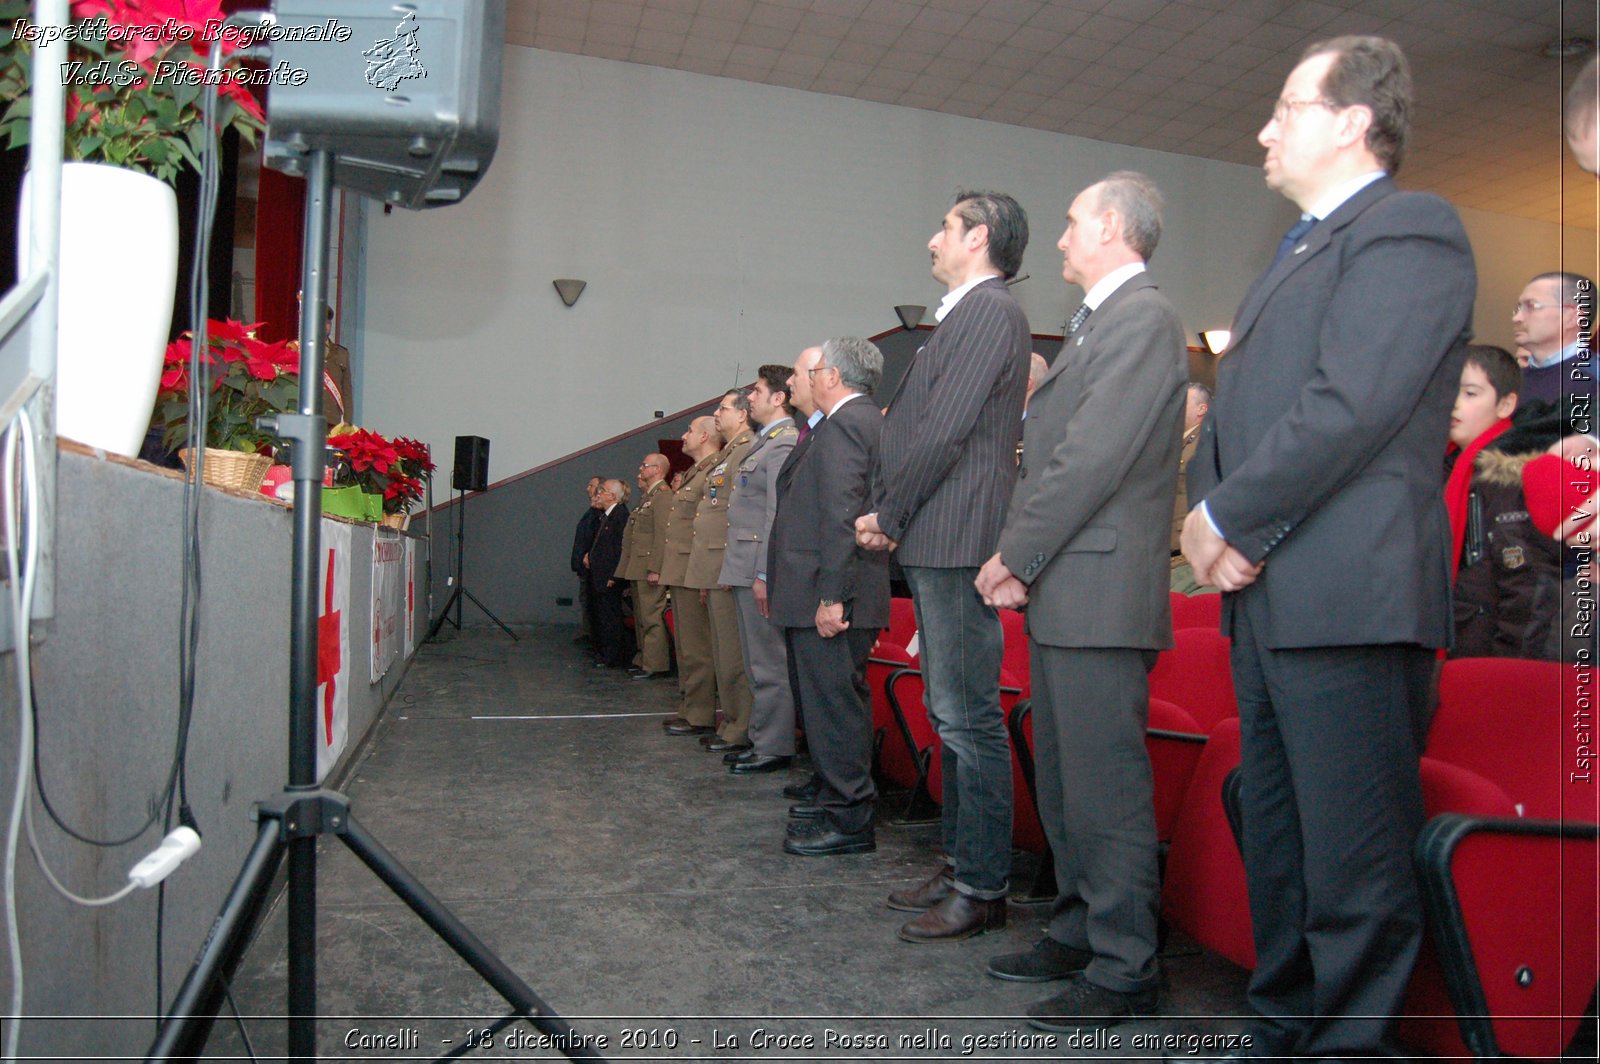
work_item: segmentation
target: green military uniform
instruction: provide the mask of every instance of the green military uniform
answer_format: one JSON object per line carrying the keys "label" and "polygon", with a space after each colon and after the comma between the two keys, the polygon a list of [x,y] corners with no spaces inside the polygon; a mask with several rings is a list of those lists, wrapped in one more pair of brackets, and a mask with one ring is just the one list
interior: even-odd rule
{"label": "green military uniform", "polygon": [[719,460],[719,454],[711,454],[702,459],[685,474],[682,484],[674,495],[664,535],[665,543],[661,559],[660,582],[669,588],[674,618],[674,637],[679,669],[679,684],[682,700],[679,715],[690,724],[699,727],[709,727],[715,723],[716,691],[709,612],[700,599],[700,591],[687,587],[687,574],[694,537],[694,522],[699,502],[707,488],[706,474]]}
{"label": "green military uniform", "polygon": [[747,428],[732,439],[721,451],[707,473],[707,488],[696,509],[692,547],[685,582],[688,587],[704,590],[706,595],[718,699],[723,717],[718,734],[728,743],[742,744],[747,741],[752,699],[744,668],[736,608],[731,591],[721,586],[719,581],[728,535],[728,501],[736,484],[739,465],[754,444],[754,431]]}
{"label": "green military uniform", "polygon": [[658,481],[645,491],[637,508],[632,511],[624,533],[622,556],[616,575],[617,579],[630,581],[633,589],[635,633],[639,649],[636,664],[647,673],[664,673],[671,669],[670,649],[664,619],[667,602],[667,586],[660,582],[652,584],[647,579],[651,572],[659,573],[660,560],[664,549],[670,491],[665,481]]}

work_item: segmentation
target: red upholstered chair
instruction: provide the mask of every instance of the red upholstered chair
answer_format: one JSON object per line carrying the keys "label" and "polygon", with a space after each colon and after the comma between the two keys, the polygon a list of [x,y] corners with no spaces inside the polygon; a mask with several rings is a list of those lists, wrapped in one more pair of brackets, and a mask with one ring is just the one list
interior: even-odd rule
{"label": "red upholstered chair", "polygon": [[1440,682],[1440,702],[1429,736],[1427,756],[1473,773],[1500,788],[1512,810],[1469,808],[1432,817],[1418,840],[1416,857],[1433,938],[1462,1041],[1475,1056],[1558,1056],[1572,1040],[1600,977],[1600,958],[1597,954],[1597,867],[1600,863],[1600,813],[1593,765],[1594,669],[1508,659],[1458,659],[1445,663]]}
{"label": "red upholstered chair", "polygon": [[933,819],[942,803],[942,744],[929,719],[924,699],[925,689],[923,677],[918,669],[903,667],[891,672],[885,682],[885,690],[892,715],[913,758],[915,779],[901,817],[908,821]]}
{"label": "red upholstered chair", "polygon": [[1001,608],[998,612],[1002,625],[1004,644],[1001,679],[1002,686],[1015,687],[1021,691],[1021,698],[1031,698],[1031,679],[1029,659],[1028,638],[1025,629],[1023,612]]}
{"label": "red upholstered chair", "polygon": [[917,631],[913,600],[909,598],[895,597],[891,599],[890,625],[881,632],[880,638],[886,639],[892,644],[909,648],[913,636]]}
{"label": "red upholstered chair", "polygon": [[1230,641],[1213,629],[1187,628],[1174,631],[1174,647],[1161,653],[1150,675],[1150,695],[1181,707],[1189,713],[1199,725],[1202,732],[1208,732],[1221,720],[1238,715],[1229,654]]}
{"label": "red upholstered chair", "polygon": [[1240,729],[1236,716],[1218,722],[1212,729],[1202,749],[1174,825],[1165,868],[1161,904],[1162,918],[1200,943],[1243,967],[1252,968],[1255,960],[1243,863],[1223,802],[1223,785],[1240,761]]}
{"label": "red upholstered chair", "polygon": [[888,696],[888,679],[891,674],[910,665],[911,659],[905,648],[888,642],[885,637],[880,637],[867,664],[866,680],[871,694],[872,722],[874,737],[873,760],[873,775],[880,783],[907,789],[917,786],[920,776],[915,753],[907,746],[903,730],[891,707]]}
{"label": "red upholstered chair", "polygon": [[1145,743],[1153,774],[1155,813],[1158,839],[1164,843],[1171,841],[1183,800],[1207,739],[1207,734],[1188,711],[1166,700],[1151,697]]}
{"label": "red upholstered chair", "polygon": [[1172,619],[1174,630],[1193,628],[1209,628],[1216,632],[1220,625],[1222,595],[1209,593],[1190,596],[1175,592],[1171,592]]}

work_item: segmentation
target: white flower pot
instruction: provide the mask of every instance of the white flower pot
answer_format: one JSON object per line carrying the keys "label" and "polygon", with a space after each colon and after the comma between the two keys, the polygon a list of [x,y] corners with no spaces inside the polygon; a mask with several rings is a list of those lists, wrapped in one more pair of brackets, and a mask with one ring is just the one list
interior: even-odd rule
{"label": "white flower pot", "polygon": [[[134,171],[98,163],[68,162],[62,170],[59,331],[56,382],[56,435],[130,457],[137,455],[149,427],[169,333],[177,269],[177,202],[173,189],[156,178]],[[19,259],[26,256],[31,219],[29,184],[25,179],[19,224]]]}

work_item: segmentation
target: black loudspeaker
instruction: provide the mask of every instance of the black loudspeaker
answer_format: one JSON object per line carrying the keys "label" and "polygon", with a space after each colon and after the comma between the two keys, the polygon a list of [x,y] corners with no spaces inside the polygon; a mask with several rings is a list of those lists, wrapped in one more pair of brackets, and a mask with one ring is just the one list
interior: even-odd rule
{"label": "black loudspeaker", "polygon": [[269,126],[264,151],[265,165],[296,176],[304,175],[310,151],[321,150],[334,154],[334,183],[398,206],[419,208],[449,205],[464,197],[484,175],[497,148],[506,0],[415,0],[393,5],[363,0],[273,0],[271,23],[260,29],[260,43],[270,46]]}
{"label": "black loudspeaker", "polygon": [[488,486],[488,467],[490,440],[475,436],[457,436],[455,442],[455,458],[452,479],[452,488],[463,491],[485,491]]}

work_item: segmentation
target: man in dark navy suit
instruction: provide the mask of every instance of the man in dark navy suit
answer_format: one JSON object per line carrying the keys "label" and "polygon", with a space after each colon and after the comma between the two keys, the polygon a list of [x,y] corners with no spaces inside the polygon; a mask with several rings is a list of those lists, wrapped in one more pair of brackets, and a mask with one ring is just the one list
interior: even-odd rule
{"label": "man in dark navy suit", "polygon": [[627,491],[620,480],[608,479],[602,483],[597,493],[597,508],[601,514],[591,546],[583,559],[590,587],[591,628],[595,644],[596,665],[626,669],[632,656],[631,639],[624,624],[622,599],[624,580],[617,579],[615,574],[622,557],[622,542],[630,511],[623,497]]}
{"label": "man in dark navy suit", "polygon": [[1418,762],[1426,729],[1435,651],[1450,640],[1449,531],[1438,475],[1474,300],[1475,273],[1469,241],[1452,206],[1436,196],[1398,191],[1391,178],[1402,159],[1409,127],[1410,78],[1404,56],[1393,42],[1373,37],[1343,37],[1310,47],[1290,75],[1263,131],[1266,182],[1302,210],[1273,262],[1245,295],[1187,478],[1191,506],[1181,540],[1197,579],[1225,591],[1223,628],[1230,635],[1242,735],[1242,841],[1258,962],[1249,986],[1251,1054],[1341,1059],[1390,1053],[1389,1035],[1420,946],[1424,918],[1410,856],[1423,816]]}
{"label": "man in dark navy suit", "polygon": [[829,339],[815,365],[807,370],[813,400],[825,416],[784,462],[776,481],[778,506],[768,544],[768,620],[784,629],[797,681],[808,743],[820,784],[814,801],[791,808],[794,819],[784,851],[809,857],[868,852],[875,849],[874,812],[876,793],[871,776],[872,731],[870,701],[865,679],[866,664],[879,630],[889,622],[888,556],[856,545],[856,520],[866,511],[883,418],[870,397],[882,376],[882,356],[874,344],[858,338]]}

